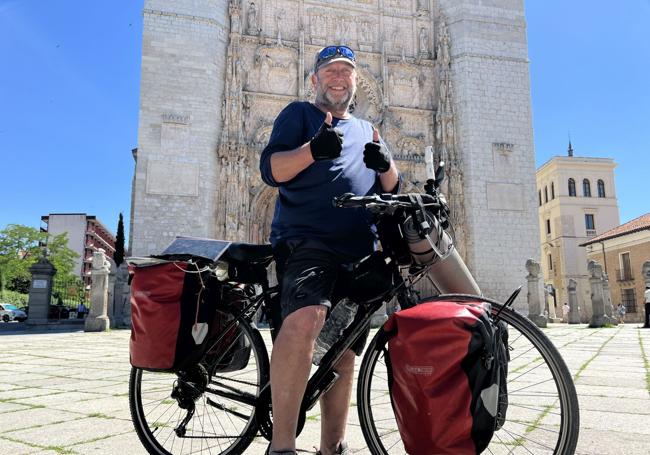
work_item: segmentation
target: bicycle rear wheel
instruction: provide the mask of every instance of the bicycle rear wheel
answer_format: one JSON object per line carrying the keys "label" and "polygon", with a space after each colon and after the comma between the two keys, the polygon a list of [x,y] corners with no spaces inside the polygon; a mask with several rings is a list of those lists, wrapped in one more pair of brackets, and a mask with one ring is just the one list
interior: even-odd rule
{"label": "bicycle rear wheel", "polygon": [[[224,366],[223,354],[219,355],[212,352],[205,356],[199,364],[191,368],[184,374],[151,372],[132,367],[129,388],[129,398],[131,414],[136,431],[142,443],[150,454],[165,455],[175,455],[205,453],[210,454],[242,454],[257,434],[258,427],[255,417],[255,401],[261,389],[269,380],[269,363],[267,351],[260,333],[244,320],[240,320],[234,329],[236,334],[230,342],[229,347],[236,346],[239,351],[238,362],[247,357],[246,367],[230,372]],[[193,401],[195,410],[182,430],[178,430],[180,423],[189,416],[187,409],[188,401]],[[227,347],[223,351],[236,358],[238,353]],[[243,337],[244,343],[237,342]],[[243,356],[240,349],[245,349]]]}
{"label": "bicycle rear wheel", "polygon": [[[507,382],[509,403],[506,422],[494,435],[490,444],[484,453],[497,454],[574,454],[578,438],[579,420],[578,400],[571,376],[562,357],[544,333],[525,317],[508,308],[504,308],[499,317],[508,324],[510,359]],[[360,368],[357,393],[358,411],[362,430],[371,453],[378,455],[405,453],[393,412],[388,385],[386,365],[387,343],[378,333],[370,343]],[[493,314],[500,310],[501,306],[493,304]]]}

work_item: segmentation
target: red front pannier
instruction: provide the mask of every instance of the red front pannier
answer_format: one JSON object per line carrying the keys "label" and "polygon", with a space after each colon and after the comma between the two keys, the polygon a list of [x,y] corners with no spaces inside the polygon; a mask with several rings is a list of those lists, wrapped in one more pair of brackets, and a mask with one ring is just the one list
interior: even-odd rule
{"label": "red front pannier", "polygon": [[215,302],[211,299],[202,299],[202,279],[194,264],[182,261],[173,262],[153,259],[147,259],[143,261],[130,261],[129,270],[131,277],[131,314],[132,324],[130,344],[130,360],[134,367],[155,371],[175,371],[196,358],[200,354],[205,338],[198,344],[192,335],[192,327],[197,323],[211,322],[215,314]]}
{"label": "red front pannier", "polygon": [[507,405],[506,375],[507,371],[507,327],[503,322],[493,323],[489,316],[490,305],[480,301],[447,301],[441,300],[421,304],[393,314],[383,328],[388,339],[389,355],[387,359],[391,399],[401,437],[407,452],[412,455],[428,455],[437,454],[464,455],[480,453],[487,447],[495,430],[503,424]]}

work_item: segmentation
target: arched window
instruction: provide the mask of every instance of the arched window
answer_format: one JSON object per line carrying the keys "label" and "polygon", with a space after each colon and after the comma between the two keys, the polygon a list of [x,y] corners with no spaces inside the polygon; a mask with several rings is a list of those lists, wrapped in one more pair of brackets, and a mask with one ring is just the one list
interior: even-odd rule
{"label": "arched window", "polygon": [[605,189],[605,185],[603,180],[599,179],[597,183],[597,187],[598,195],[599,198],[605,198],[606,196]]}
{"label": "arched window", "polygon": [[540,189],[538,192],[539,202],[539,206],[543,205],[542,204],[542,194]]}
{"label": "arched window", "polygon": [[548,190],[546,186],[544,188],[544,202],[547,203],[548,201]]}
{"label": "arched window", "polygon": [[583,179],[583,193],[584,197],[591,197],[591,194],[590,183],[588,179]]}
{"label": "arched window", "polygon": [[576,191],[575,180],[572,178],[571,177],[568,181],[568,186],[569,196],[575,197],[576,195]]}
{"label": "arched window", "polygon": [[554,182],[552,182],[551,185],[551,199],[554,199],[555,197]]}

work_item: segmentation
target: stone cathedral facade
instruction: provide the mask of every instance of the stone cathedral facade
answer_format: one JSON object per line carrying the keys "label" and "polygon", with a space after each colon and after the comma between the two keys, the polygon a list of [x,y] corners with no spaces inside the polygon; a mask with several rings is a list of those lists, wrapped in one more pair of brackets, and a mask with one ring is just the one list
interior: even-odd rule
{"label": "stone cathedral facade", "polygon": [[259,156],[270,135],[275,117],[292,100],[312,100],[311,72],[316,51],[327,44],[345,44],[356,50],[358,62],[358,90],[354,102],[354,114],[375,123],[391,150],[405,181],[404,191],[421,190],[425,178],[423,151],[430,144],[447,165],[446,193],[452,209],[457,244],[486,295],[502,299],[524,280],[526,259],[539,257],[528,63],[523,1],[511,0],[145,0],[139,132],[131,211],[131,251],[135,256],[158,252],[178,234],[260,243],[268,241],[277,190],[263,185],[258,172]]}

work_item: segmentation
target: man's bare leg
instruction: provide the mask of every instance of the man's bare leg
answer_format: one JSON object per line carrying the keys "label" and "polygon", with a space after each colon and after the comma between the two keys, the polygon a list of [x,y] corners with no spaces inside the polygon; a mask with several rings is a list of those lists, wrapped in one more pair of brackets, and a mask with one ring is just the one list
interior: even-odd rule
{"label": "man's bare leg", "polygon": [[345,441],[345,433],[353,383],[355,356],[354,351],[348,350],[336,366],[335,369],[340,375],[339,379],[329,391],[320,398],[321,416],[321,435],[320,450],[322,455],[330,455],[334,453],[338,447],[340,442]]}
{"label": "man's bare leg", "polygon": [[311,368],[314,342],[323,326],[327,310],[325,306],[317,305],[299,309],[292,313],[284,320],[280,331],[273,346],[271,362],[271,385],[273,409],[273,436],[271,446],[272,450],[295,450],[295,438],[299,411]]}

